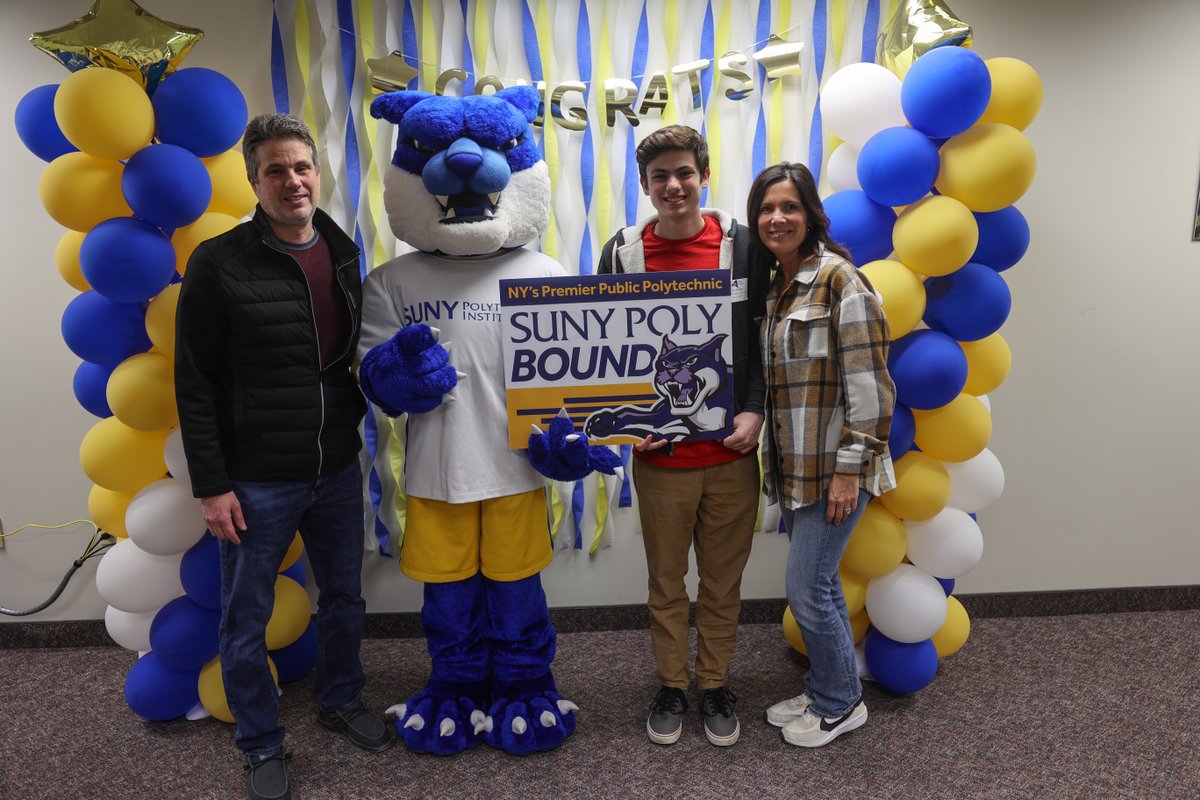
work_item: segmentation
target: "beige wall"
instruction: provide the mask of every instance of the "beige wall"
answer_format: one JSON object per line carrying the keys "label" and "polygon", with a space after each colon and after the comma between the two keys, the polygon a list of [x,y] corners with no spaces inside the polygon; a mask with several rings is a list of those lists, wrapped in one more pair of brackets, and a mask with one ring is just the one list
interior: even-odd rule
{"label": "beige wall", "polygon": [[[1004,331],[1014,353],[1013,375],[992,397],[995,430],[991,446],[1005,466],[1008,488],[999,502],[979,516],[987,547],[982,565],[958,583],[963,593],[1200,584],[1200,540],[1190,522],[1197,461],[1190,453],[1191,399],[1200,394],[1198,347],[1189,328],[1200,286],[1200,245],[1189,241],[1200,162],[1200,113],[1192,81],[1200,74],[1200,54],[1192,40],[1200,25],[1200,4],[1159,0],[1132,6],[1111,0],[1086,3],[955,1],[955,12],[975,27],[977,53],[1022,58],[1037,68],[1046,84],[1046,106],[1028,133],[1039,154],[1039,179],[1019,205],[1031,224],[1033,241],[1026,259],[1006,274],[1013,292],[1013,313]],[[75,402],[69,385],[77,362],[62,342],[58,327],[62,309],[75,293],[58,278],[51,256],[60,232],[35,199],[42,163],[24,150],[8,122],[15,104],[30,87],[63,79],[62,68],[26,44],[28,32],[54,27],[85,10],[83,0],[46,0],[0,6],[0,145],[8,170],[0,200],[0,231],[10,256],[0,266],[0,375],[4,376],[0,510],[6,529],[28,522],[54,523],[85,516],[88,484],[77,463],[78,443],[93,421]],[[270,110],[267,3],[155,1],[153,12],[208,31],[186,64],[221,69],[242,87],[253,111]],[[636,527],[626,511],[611,547],[595,555],[562,552],[544,576],[555,606],[616,605],[645,600],[645,569]],[[0,554],[0,606],[31,607],[46,597],[87,540],[82,530],[20,534]],[[369,558],[366,581],[372,611],[416,610],[420,587],[396,574],[394,561]],[[783,537],[759,536],[743,589],[752,598],[782,596]],[[87,566],[61,599],[35,619],[93,619],[104,615]]]}

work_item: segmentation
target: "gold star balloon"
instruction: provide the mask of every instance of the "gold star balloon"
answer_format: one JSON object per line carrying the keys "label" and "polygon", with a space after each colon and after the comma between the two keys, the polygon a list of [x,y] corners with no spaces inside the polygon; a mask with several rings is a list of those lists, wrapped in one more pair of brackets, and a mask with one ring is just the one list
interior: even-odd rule
{"label": "gold star balloon", "polygon": [[768,79],[775,79],[787,76],[801,76],[800,56],[803,48],[803,42],[791,42],[775,34],[771,34],[765,46],[752,54],[755,60],[765,68]]}
{"label": "gold star balloon", "polygon": [[880,35],[876,61],[902,79],[915,60],[933,48],[941,46],[955,46],[970,47],[973,35],[971,27],[957,18],[943,0],[902,0]]}
{"label": "gold star balloon", "polygon": [[177,69],[180,62],[204,34],[202,30],[169,22],[154,16],[131,0],[95,0],[90,11],[83,16],[61,27],[31,34],[30,40],[33,45],[59,61],[72,72],[93,66],[118,70],[134,79],[151,95],[164,77]]}
{"label": "gold star balloon", "polygon": [[419,71],[407,63],[403,54],[399,51],[395,51],[385,57],[373,59],[366,59],[371,79],[372,90],[378,94],[407,89],[410,82],[419,75]]}

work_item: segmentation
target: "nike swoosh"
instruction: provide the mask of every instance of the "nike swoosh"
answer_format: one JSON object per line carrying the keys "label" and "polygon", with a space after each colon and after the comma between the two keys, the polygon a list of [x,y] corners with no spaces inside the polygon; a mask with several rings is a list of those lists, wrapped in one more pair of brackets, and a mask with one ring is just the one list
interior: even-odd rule
{"label": "nike swoosh", "polygon": [[822,718],[820,724],[820,728],[822,731],[829,732],[834,730],[851,716],[857,708],[857,704],[851,711],[839,718],[832,721]]}

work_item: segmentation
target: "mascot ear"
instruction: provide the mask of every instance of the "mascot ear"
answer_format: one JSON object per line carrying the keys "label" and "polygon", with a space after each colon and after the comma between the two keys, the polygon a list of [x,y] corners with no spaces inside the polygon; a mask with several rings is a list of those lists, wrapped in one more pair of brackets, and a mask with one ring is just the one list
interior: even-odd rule
{"label": "mascot ear", "polygon": [[399,124],[405,113],[418,103],[435,95],[419,91],[397,91],[380,95],[372,103],[370,109],[371,115],[377,119],[383,119],[394,124]]}
{"label": "mascot ear", "polygon": [[495,96],[504,100],[517,109],[525,118],[527,122],[531,123],[537,118],[541,105],[541,96],[536,87],[525,85],[506,88],[496,92]]}

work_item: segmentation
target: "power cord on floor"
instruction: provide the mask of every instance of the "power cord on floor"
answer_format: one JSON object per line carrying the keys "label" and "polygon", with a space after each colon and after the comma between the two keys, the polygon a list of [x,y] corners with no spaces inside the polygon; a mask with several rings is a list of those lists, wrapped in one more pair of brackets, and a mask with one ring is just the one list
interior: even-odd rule
{"label": "power cord on floor", "polygon": [[32,609],[24,610],[9,609],[0,605],[0,614],[11,616],[28,616],[39,612],[47,608],[60,597],[73,575],[89,559],[100,556],[115,544],[116,537],[102,530],[91,520],[74,520],[60,525],[52,526],[29,524],[0,535],[0,537],[7,537],[29,528],[50,529],[59,529],[82,523],[92,526],[93,535],[79,558],[74,561],[51,596],[45,601]]}

